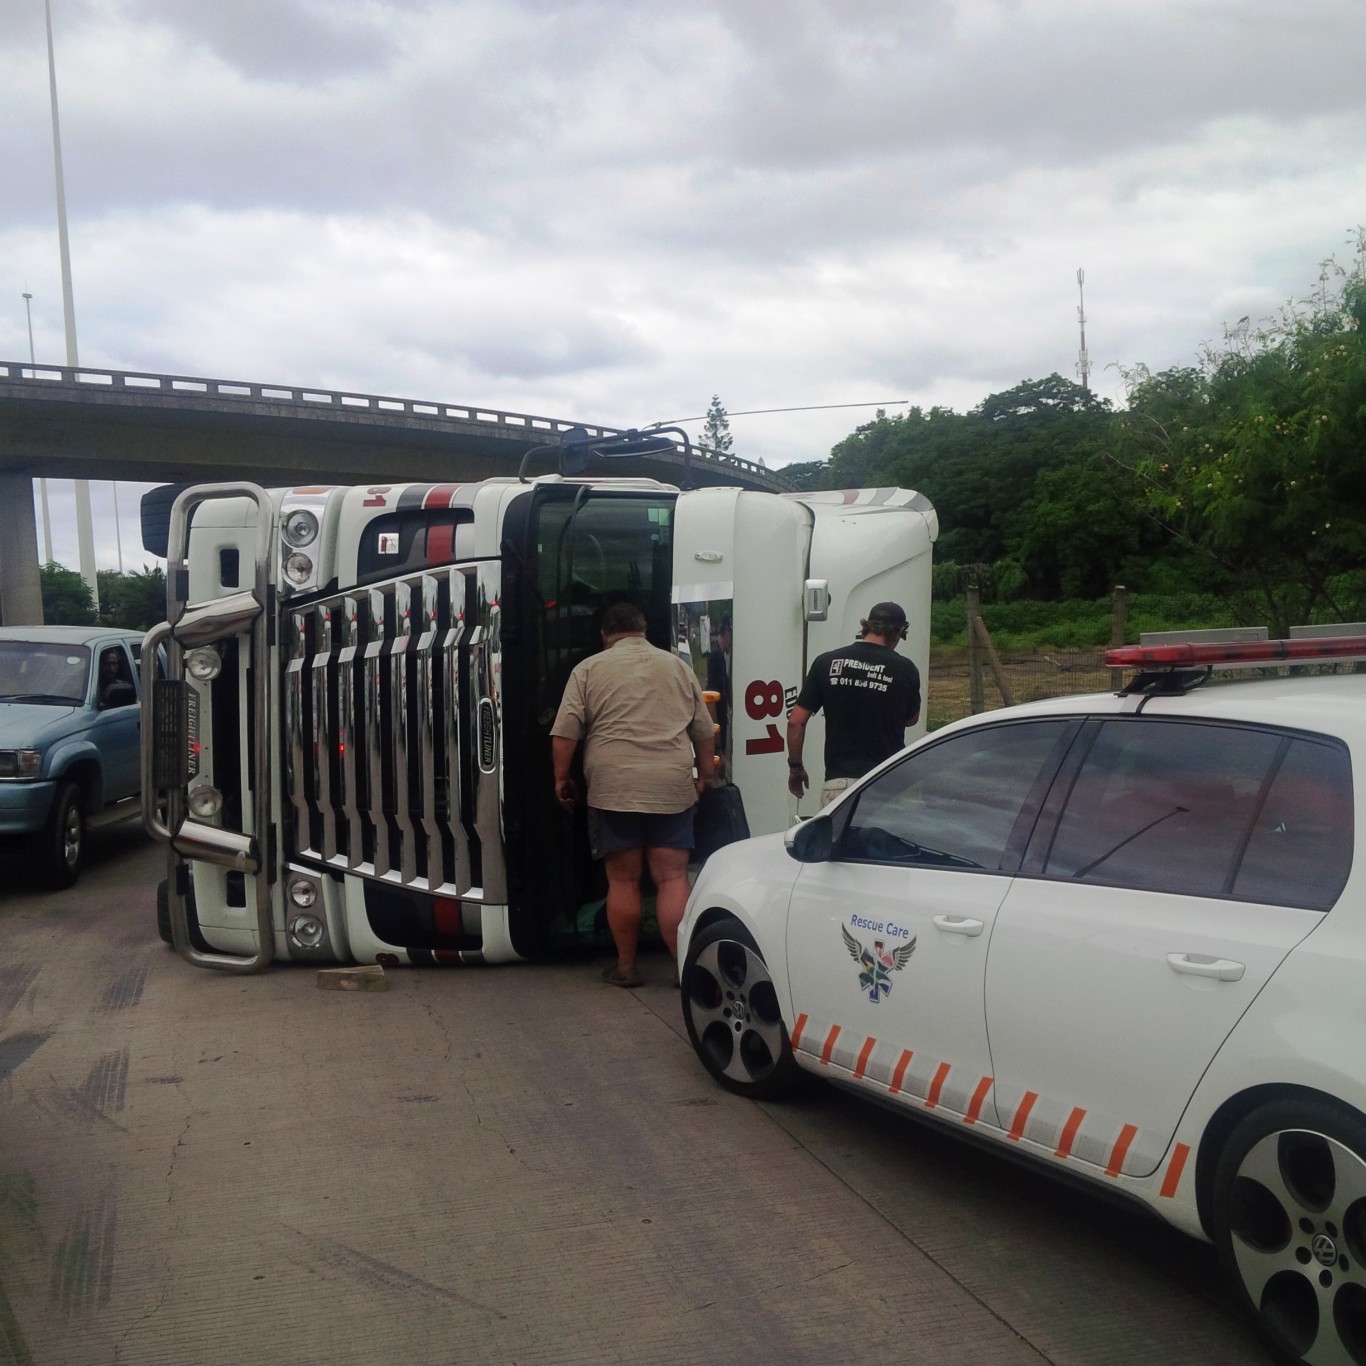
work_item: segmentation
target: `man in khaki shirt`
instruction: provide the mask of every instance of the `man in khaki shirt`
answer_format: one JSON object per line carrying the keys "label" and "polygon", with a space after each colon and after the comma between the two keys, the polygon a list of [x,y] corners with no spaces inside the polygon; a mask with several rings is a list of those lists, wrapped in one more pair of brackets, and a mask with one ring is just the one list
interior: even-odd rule
{"label": "man in khaki shirt", "polygon": [[635,964],[641,909],[641,875],[647,863],[656,888],[657,921],[669,952],[676,956],[677,934],[688,898],[687,863],[693,845],[692,812],[713,768],[713,727],[696,677],[681,659],[648,643],[644,616],[631,603],[617,603],[606,610],[600,627],[605,650],[580,662],[571,673],[551,732],[556,799],[566,811],[573,810],[580,796],[570,770],[576,749],[583,742],[590,840],[594,857],[603,859],[608,881],[606,912],[619,960],[602,975],[615,986],[634,987],[644,984]]}

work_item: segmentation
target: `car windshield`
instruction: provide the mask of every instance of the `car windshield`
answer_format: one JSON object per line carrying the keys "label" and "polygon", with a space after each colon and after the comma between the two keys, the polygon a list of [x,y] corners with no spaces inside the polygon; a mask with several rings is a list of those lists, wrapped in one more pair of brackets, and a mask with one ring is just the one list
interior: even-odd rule
{"label": "car windshield", "polygon": [[89,647],[79,645],[62,645],[46,642],[0,641],[0,701],[21,701],[56,704],[81,704],[87,695],[91,657]]}

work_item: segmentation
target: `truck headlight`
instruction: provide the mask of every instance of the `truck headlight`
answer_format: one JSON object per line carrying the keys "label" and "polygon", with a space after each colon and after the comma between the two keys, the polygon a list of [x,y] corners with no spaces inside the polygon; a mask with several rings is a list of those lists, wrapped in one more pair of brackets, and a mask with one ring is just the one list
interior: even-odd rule
{"label": "truck headlight", "polygon": [[188,806],[190,811],[197,819],[204,820],[212,819],[221,811],[223,803],[222,794],[210,784],[201,784],[193,789],[188,796]]}
{"label": "truck headlight", "polygon": [[323,922],[318,916],[311,913],[299,913],[290,920],[288,928],[290,937],[302,948],[313,949],[321,945],[325,936],[325,927]]}
{"label": "truck headlight", "polygon": [[293,585],[302,587],[312,579],[314,572],[314,564],[310,557],[300,552],[296,552],[287,557],[284,563],[284,575]]}
{"label": "truck headlight", "polygon": [[306,877],[295,875],[288,882],[287,889],[290,901],[296,906],[302,909],[309,909],[316,904],[318,897],[318,888],[316,883]]}
{"label": "truck headlight", "polygon": [[33,780],[41,774],[43,751],[29,749],[0,751],[0,779],[21,780]]}
{"label": "truck headlight", "polygon": [[218,676],[222,668],[221,657],[216,649],[209,647],[201,647],[191,650],[185,657],[184,663],[186,670],[197,682],[209,682]]}
{"label": "truck headlight", "polygon": [[319,525],[316,515],[307,509],[297,509],[286,515],[281,528],[283,537],[290,546],[299,548],[309,544],[317,537]]}

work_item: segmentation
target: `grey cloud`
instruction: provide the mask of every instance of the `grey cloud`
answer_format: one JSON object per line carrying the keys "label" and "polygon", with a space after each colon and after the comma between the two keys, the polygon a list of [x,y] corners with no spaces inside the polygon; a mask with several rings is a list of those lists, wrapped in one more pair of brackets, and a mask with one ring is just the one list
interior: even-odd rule
{"label": "grey cloud", "polygon": [[125,15],[135,23],[159,25],[191,43],[203,45],[221,61],[250,78],[288,81],[325,80],[383,68],[396,46],[382,15],[416,7],[390,3],[381,7],[352,0],[232,0],[231,4],[189,3],[179,0],[125,0]]}

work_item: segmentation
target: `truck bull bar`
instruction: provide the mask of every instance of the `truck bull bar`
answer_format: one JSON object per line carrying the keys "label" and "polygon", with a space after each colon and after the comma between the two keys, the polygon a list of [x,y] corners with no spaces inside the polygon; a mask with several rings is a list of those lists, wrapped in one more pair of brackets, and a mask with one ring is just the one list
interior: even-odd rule
{"label": "truck bull bar", "polygon": [[[171,511],[168,546],[168,620],[152,628],[145,637],[140,670],[146,714],[141,734],[142,821],[149,834],[168,843],[168,899],[173,947],[194,965],[238,973],[256,972],[271,964],[275,951],[270,868],[257,837],[248,830],[234,831],[193,817],[187,810],[188,785],[195,772],[197,695],[185,677],[184,658],[188,651],[239,635],[250,634],[252,668],[249,773],[253,824],[257,831],[268,828],[272,788],[269,698],[271,672],[269,646],[270,563],[274,545],[274,510],[266,491],[252,482],[202,485],[180,494]],[[254,588],[190,606],[186,601],[190,519],[203,502],[225,498],[248,498],[257,506]],[[198,949],[191,943],[183,865],[188,860],[201,860],[254,878],[257,948],[252,955],[235,955]],[[163,646],[166,654],[166,680],[156,679],[157,658]]]}

